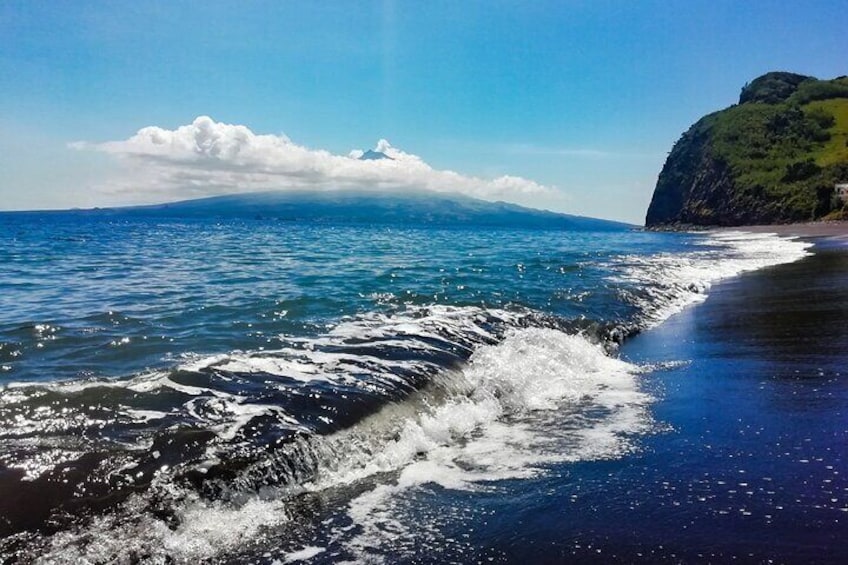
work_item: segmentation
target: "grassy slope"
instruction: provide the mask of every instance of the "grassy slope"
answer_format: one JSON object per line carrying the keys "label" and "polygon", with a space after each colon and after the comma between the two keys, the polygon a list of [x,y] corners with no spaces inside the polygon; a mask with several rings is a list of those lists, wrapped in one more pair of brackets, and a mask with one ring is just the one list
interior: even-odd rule
{"label": "grassy slope", "polygon": [[[751,102],[734,106],[707,118],[712,130],[712,154],[728,164],[734,175],[736,190],[731,198],[742,206],[758,200],[765,200],[773,209],[775,215],[787,220],[805,220],[818,218],[832,211],[831,193],[835,182],[848,181],[848,83],[843,78],[836,81],[816,81],[808,83],[815,88],[804,89],[804,85],[786,101],[779,103]],[[816,96],[840,96],[825,100],[809,100]],[[822,83],[832,89],[825,92],[816,90]]]}
{"label": "grassy slope", "polygon": [[816,163],[821,167],[848,162],[848,99],[834,99],[810,102],[806,108],[823,110],[833,116],[835,120],[834,126],[829,129],[832,138],[820,148],[815,157]]}

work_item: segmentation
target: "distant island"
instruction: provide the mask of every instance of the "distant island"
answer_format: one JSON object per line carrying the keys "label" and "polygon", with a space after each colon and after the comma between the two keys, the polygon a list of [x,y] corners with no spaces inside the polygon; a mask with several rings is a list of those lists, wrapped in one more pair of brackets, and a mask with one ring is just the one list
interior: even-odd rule
{"label": "distant island", "polygon": [[770,72],[743,86],[738,104],[703,117],[690,127],[674,145],[660,174],[646,217],[646,227],[705,226],[730,226],[848,219],[848,76],[827,80],[786,72]]}
{"label": "distant island", "polygon": [[[343,189],[339,190],[304,191],[284,190],[226,195],[152,205],[52,212],[105,217],[116,216],[123,217],[204,218],[289,221],[300,221],[336,224],[359,224],[460,227],[478,226],[539,229],[558,229],[592,231],[608,231],[634,228],[630,224],[534,209],[504,202],[490,202],[457,194],[407,190],[393,193],[380,191]],[[26,214],[32,212],[8,212],[8,214]],[[381,157],[371,156],[365,158],[376,159]]]}

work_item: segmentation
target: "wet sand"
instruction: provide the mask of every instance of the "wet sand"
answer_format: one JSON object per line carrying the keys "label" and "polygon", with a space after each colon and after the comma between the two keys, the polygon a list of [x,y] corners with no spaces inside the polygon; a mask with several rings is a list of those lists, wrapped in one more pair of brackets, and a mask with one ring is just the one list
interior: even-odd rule
{"label": "wet sand", "polygon": [[[757,230],[815,239],[814,255],[794,263],[775,266],[730,279],[714,286],[705,302],[685,310],[657,328],[636,337],[624,345],[621,356],[644,364],[668,364],[648,376],[646,383],[662,397],[655,411],[658,420],[670,430],[649,443],[643,475],[654,473],[661,488],[647,503],[655,529],[664,530],[663,544],[685,562],[804,563],[840,563],[844,557],[844,541],[848,536],[848,322],[848,225],[806,224],[791,226],[767,226]],[[631,526],[635,538],[644,540],[644,528],[634,516]],[[674,462],[659,470],[651,468],[650,461]]]}
{"label": "wet sand", "polygon": [[779,235],[800,237],[807,238],[830,237],[839,238],[848,238],[848,222],[813,222],[809,223],[784,224],[780,225],[766,225],[744,226],[729,228],[716,228],[722,231],[745,231],[757,233],[775,233]]}

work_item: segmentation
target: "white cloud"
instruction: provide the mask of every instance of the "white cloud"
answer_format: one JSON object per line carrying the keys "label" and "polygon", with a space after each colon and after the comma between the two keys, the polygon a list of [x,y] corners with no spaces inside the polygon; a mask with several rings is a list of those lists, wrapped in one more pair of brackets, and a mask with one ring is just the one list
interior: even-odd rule
{"label": "white cloud", "polygon": [[435,169],[418,157],[395,148],[382,138],[374,148],[392,158],[379,160],[357,160],[363,152],[355,150],[348,155],[338,155],[297,145],[284,135],[258,135],[245,126],[217,122],[203,115],[188,125],[169,130],[154,126],[144,128],[126,140],[101,143],[74,142],[69,147],[82,150],[94,150],[115,156],[124,166],[122,176],[110,179],[97,188],[129,200],[159,200],[267,190],[326,190],[351,188],[394,191],[408,189],[458,193],[487,200],[503,200],[533,206],[565,201],[560,191],[524,178],[510,176],[488,179],[465,175],[453,171]]}

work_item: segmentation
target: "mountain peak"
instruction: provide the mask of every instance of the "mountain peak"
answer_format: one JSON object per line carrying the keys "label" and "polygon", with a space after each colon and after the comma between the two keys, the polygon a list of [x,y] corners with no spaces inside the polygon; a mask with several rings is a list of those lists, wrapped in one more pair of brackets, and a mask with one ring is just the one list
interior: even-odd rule
{"label": "mountain peak", "polygon": [[755,79],[743,87],[740,96],[739,103],[758,102],[774,104],[786,101],[790,96],[796,92],[801,83],[818,80],[814,77],[788,72],[769,72]]}
{"label": "mountain peak", "polygon": [[384,159],[393,160],[393,159],[381,151],[377,150],[371,150],[369,149],[362,154],[358,159],[361,160],[382,160]]}

